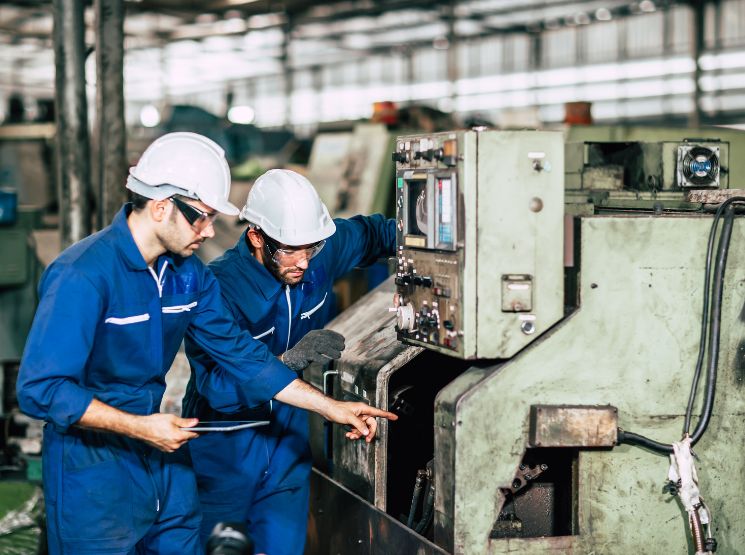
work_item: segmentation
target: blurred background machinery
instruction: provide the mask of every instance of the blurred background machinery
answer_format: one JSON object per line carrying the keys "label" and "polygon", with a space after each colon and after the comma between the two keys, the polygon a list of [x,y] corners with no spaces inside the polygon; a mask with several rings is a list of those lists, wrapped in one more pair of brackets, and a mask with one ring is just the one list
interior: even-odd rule
{"label": "blurred background machinery", "polygon": [[[745,429],[734,423],[743,412],[741,347],[745,258],[738,246],[745,237],[742,221],[708,208],[738,194],[736,165],[745,151],[745,135],[713,131],[627,130],[622,142],[598,137],[593,129],[574,128],[571,133],[474,131],[399,136],[393,153],[399,230],[396,274],[327,326],[347,335],[347,349],[333,369],[314,369],[311,380],[339,399],[360,399],[395,411],[401,418],[394,424],[382,423],[380,437],[373,446],[344,441],[343,430],[327,429],[315,418],[312,520],[317,532],[309,537],[309,552],[526,553],[573,552],[630,553],[695,552],[684,508],[672,501],[667,452],[629,429],[664,442],[676,441],[692,421],[699,481],[713,525],[702,526],[701,551],[737,552],[745,536],[739,492],[745,457],[730,446],[743,444]],[[701,379],[686,409],[697,365]],[[721,230],[709,236],[715,221]]]}

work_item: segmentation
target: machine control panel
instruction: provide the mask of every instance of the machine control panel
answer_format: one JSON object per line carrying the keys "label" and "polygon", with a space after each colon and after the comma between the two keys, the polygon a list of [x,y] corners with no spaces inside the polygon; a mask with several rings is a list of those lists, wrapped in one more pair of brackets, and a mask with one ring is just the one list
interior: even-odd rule
{"label": "machine control panel", "polygon": [[[461,358],[486,358],[508,356],[541,332],[561,312],[563,283],[563,143],[558,133],[534,132],[459,131],[397,138],[392,158],[396,165],[397,252],[395,309],[398,338],[404,342],[427,347]],[[543,301],[550,291],[559,294],[553,302]],[[553,250],[550,256],[542,257],[543,249]]]}

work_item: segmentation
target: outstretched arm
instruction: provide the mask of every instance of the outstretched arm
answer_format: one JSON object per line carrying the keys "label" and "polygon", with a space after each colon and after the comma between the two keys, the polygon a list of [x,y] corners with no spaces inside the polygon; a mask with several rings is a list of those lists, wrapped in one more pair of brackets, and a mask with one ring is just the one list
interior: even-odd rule
{"label": "outstretched arm", "polygon": [[377,428],[375,417],[383,417],[393,421],[398,418],[395,414],[373,407],[361,402],[341,402],[327,396],[313,386],[302,380],[296,379],[278,393],[275,398],[281,402],[316,412],[328,420],[341,424],[352,425],[356,431],[346,433],[348,438],[355,439],[365,436],[368,443],[374,439]]}

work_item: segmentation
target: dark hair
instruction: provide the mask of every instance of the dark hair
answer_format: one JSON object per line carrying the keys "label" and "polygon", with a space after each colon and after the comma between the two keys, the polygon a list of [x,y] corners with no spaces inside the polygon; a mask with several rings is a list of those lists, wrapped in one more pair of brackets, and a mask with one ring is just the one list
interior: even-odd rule
{"label": "dark hair", "polygon": [[140,211],[144,209],[146,205],[151,199],[143,196],[137,193],[130,191],[129,195],[131,204],[132,203],[134,211]]}

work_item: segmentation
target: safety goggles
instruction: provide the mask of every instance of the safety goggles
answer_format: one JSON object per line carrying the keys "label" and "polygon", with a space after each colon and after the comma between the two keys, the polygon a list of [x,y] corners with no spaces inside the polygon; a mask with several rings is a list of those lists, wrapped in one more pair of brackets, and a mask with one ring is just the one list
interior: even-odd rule
{"label": "safety goggles", "polygon": [[209,213],[201,210],[175,197],[168,197],[175,205],[194,230],[195,232],[200,233],[207,227],[214,222],[218,214],[217,212],[213,213]]}
{"label": "safety goggles", "polygon": [[261,234],[267,249],[272,259],[278,264],[284,264],[297,262],[303,259],[309,260],[315,257],[323,248],[326,241],[322,240],[306,248],[291,249],[280,247],[278,243],[269,237],[262,231]]}

